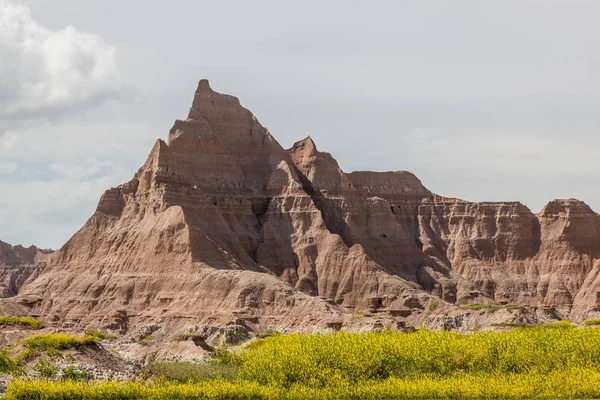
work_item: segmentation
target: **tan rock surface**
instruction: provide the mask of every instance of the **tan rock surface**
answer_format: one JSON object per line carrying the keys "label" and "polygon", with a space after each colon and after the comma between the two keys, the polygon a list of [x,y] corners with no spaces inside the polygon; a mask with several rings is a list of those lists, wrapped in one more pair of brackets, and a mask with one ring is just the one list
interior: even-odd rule
{"label": "tan rock surface", "polygon": [[[600,237],[597,214],[578,200],[554,200],[536,215],[520,203],[475,203],[433,195],[411,172],[343,172],[331,154],[319,151],[310,136],[285,151],[251,113],[241,106],[237,98],[214,92],[205,79],[199,83],[187,120],[176,121],[166,142],[158,139],[145,163],[130,182],[105,192],[95,213],[58,253],[54,263],[21,290],[16,300],[33,312],[64,326],[93,325],[132,334],[142,327],[158,326],[166,339],[168,332],[225,329],[232,338],[239,330],[258,331],[272,328],[302,330],[356,327],[361,319],[350,315],[366,313],[365,323],[386,327],[378,318],[387,314],[402,327],[404,323],[467,329],[493,323],[495,317],[540,319],[552,309],[560,317],[580,320],[600,311]],[[457,307],[474,303],[492,303],[528,306],[530,310],[506,310],[492,318]]]}
{"label": "tan rock surface", "polygon": [[40,249],[33,245],[26,248],[20,245],[12,246],[10,244],[0,241],[0,298],[12,297],[16,295],[24,284],[35,279],[52,260],[54,250]]}

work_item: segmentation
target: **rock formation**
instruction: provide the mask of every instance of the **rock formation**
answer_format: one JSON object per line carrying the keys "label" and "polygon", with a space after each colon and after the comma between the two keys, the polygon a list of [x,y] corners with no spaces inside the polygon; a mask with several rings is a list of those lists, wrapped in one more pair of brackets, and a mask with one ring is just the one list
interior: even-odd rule
{"label": "rock formation", "polygon": [[12,297],[16,295],[24,284],[35,279],[52,260],[53,250],[40,249],[34,246],[26,248],[20,245],[12,246],[7,243],[0,241],[0,298]]}
{"label": "rock formation", "polygon": [[[199,84],[187,119],[175,121],[167,142],[157,140],[147,160],[131,181],[104,193],[94,214],[57,254],[55,262],[20,292],[16,300],[27,307],[27,312],[48,316],[64,324],[93,324],[122,332],[149,323],[176,327],[193,324],[242,325],[250,329],[339,327],[348,322],[351,313],[384,313],[425,323],[456,312],[461,304],[486,303],[528,306],[534,312],[555,312],[558,317],[580,320],[597,313],[600,299],[600,238],[598,215],[578,200],[554,200],[536,215],[520,203],[475,203],[434,195],[411,172],[343,172],[331,154],[319,151],[310,136],[286,151],[235,97],[214,92],[204,79]],[[442,304],[436,311],[430,304]]]}

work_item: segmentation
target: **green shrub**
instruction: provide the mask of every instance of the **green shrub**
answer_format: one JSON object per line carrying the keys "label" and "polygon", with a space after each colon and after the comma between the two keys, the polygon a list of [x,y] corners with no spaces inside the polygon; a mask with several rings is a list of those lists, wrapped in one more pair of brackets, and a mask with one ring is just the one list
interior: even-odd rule
{"label": "green shrub", "polygon": [[35,364],[33,368],[39,377],[45,379],[54,379],[58,372],[58,368],[54,364],[47,360],[40,360]]}
{"label": "green shrub", "polygon": [[153,336],[150,334],[141,339],[138,343],[144,346],[148,345],[150,340],[152,340]]}
{"label": "green shrub", "polygon": [[149,363],[142,373],[142,377],[149,379],[163,378],[169,381],[185,383],[190,382],[199,382],[218,379],[229,381],[233,381],[236,377],[238,372],[238,367],[214,361],[210,362],[201,364],[186,362],[153,362]]}
{"label": "green shrub", "polygon": [[122,382],[87,382],[65,381],[60,382],[20,380],[14,380],[9,383],[5,399],[10,400],[54,399],[89,400],[186,399],[256,400],[261,399],[285,400],[390,399],[413,399],[417,400],[434,399],[463,399],[467,400],[484,399],[580,399],[600,397],[600,371],[580,368],[554,372],[547,374],[534,373],[526,374],[494,374],[472,375],[458,374],[446,377],[425,376],[404,379],[392,378],[384,381],[363,383],[349,386],[342,383],[324,388],[296,385],[288,389],[275,386],[262,386],[252,382],[244,381],[230,382],[219,380],[189,384],[182,384],[160,381],[147,385],[142,383]]}
{"label": "green shrub", "polygon": [[207,339],[206,338],[206,335],[202,333],[182,333],[177,336],[177,340],[185,341],[185,340],[197,338],[203,340]]}
{"label": "green shrub", "polygon": [[30,336],[25,338],[20,342],[25,348],[17,356],[15,361],[20,362],[25,361],[34,357],[41,351],[46,351],[47,354],[53,356],[58,356],[61,350],[72,348],[77,348],[81,346],[96,344],[98,340],[94,337],[88,336],[81,338],[61,333],[54,333],[50,334],[42,334]]}
{"label": "green shrub", "polygon": [[21,325],[27,327],[31,329],[36,330],[40,329],[44,327],[43,321],[30,317],[1,316],[0,317],[0,325]]}
{"label": "green shrub", "polygon": [[50,348],[46,350],[47,357],[48,356],[52,358],[63,358],[64,356],[61,351],[54,348]]}
{"label": "green shrub", "polygon": [[522,306],[507,305],[495,304],[471,304],[469,305],[459,306],[460,309],[475,310],[481,310],[485,309],[489,313],[493,313],[499,310],[505,309],[508,310],[521,310],[527,308]]}
{"label": "green shrub", "polygon": [[600,325],[600,319],[590,319],[583,322],[583,324],[587,326],[591,326]]}
{"label": "green shrub", "polygon": [[84,372],[79,370],[74,366],[69,366],[61,369],[61,378],[65,380],[78,381],[88,380],[87,379],[87,374]]}
{"label": "green shrub", "polygon": [[468,334],[420,329],[410,334],[396,332],[364,333],[337,332],[332,334],[305,335],[301,334],[279,335],[252,342],[236,353],[223,348],[217,350],[214,362],[200,365],[185,363],[152,363],[143,373],[154,383],[75,382],[65,381],[57,383],[14,380],[9,383],[6,399],[172,399],[418,399],[513,399],[600,398],[600,329],[579,329],[565,322],[499,332],[487,331]]}
{"label": "green shrub", "polygon": [[108,340],[116,338],[116,335],[101,332],[96,330],[92,328],[86,328],[85,333],[86,336],[89,336],[94,338],[98,341],[104,340]]}
{"label": "green shrub", "polygon": [[282,334],[278,331],[274,330],[266,330],[268,331],[261,332],[256,335],[256,338],[260,339],[264,339],[268,337],[279,335],[281,335]]}
{"label": "green shrub", "polygon": [[83,338],[76,337],[61,333],[54,333],[50,334],[43,334],[31,336],[24,339],[20,342],[27,348],[35,350],[38,349],[47,350],[49,349],[62,350],[70,348],[77,347],[84,345],[91,345],[97,343],[97,339],[90,336],[86,336]]}
{"label": "green shrub", "polygon": [[7,350],[5,349],[0,352],[0,373],[6,373],[15,371],[17,368],[17,363],[10,356]]}
{"label": "green shrub", "polygon": [[520,322],[500,322],[498,323],[493,323],[492,326],[497,327],[506,327],[525,328],[533,327],[537,325],[539,325],[534,323]]}
{"label": "green shrub", "polygon": [[437,301],[433,300],[431,300],[428,307],[428,310],[431,312],[435,311],[438,308],[439,304]]}

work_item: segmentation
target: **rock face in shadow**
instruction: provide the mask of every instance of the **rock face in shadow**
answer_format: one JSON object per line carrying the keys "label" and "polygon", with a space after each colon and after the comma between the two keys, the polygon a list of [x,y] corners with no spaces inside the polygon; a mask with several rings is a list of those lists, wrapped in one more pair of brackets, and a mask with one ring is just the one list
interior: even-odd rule
{"label": "rock face in shadow", "polygon": [[600,295],[600,237],[597,214],[578,200],[553,200],[537,216],[519,202],[475,203],[433,195],[413,174],[404,171],[344,173],[330,153],[320,152],[310,136],[284,150],[252,113],[241,106],[237,98],[212,91],[206,79],[199,82],[187,119],[176,121],[166,142],[158,139],[145,163],[130,181],[104,193],[93,216],[58,252],[53,263],[36,279],[26,284],[16,299],[32,313],[45,315],[66,324],[91,324],[122,331],[153,322],[175,327],[191,323],[221,325],[242,323],[261,330],[270,327],[300,330],[339,324],[331,319],[358,312],[388,312],[406,316],[421,313],[433,298],[450,306],[489,302],[555,309],[566,318],[583,319],[596,312]]}

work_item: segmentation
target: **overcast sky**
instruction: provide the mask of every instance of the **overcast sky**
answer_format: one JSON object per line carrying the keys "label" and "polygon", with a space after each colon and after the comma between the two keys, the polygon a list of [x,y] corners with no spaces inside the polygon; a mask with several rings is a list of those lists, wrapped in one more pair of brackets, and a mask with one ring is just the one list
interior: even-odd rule
{"label": "overcast sky", "polygon": [[537,213],[550,199],[576,197],[600,210],[600,1],[505,0],[489,1],[251,1],[52,0],[0,1],[0,241],[58,248],[91,216],[104,189],[128,181],[145,160],[156,138],[166,138],[175,118],[185,118],[199,78],[208,78],[216,91],[236,95],[286,148],[310,133],[320,150],[331,152],[345,170],[410,170],[431,190],[439,194],[476,201],[519,200]]}

